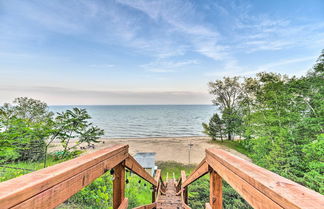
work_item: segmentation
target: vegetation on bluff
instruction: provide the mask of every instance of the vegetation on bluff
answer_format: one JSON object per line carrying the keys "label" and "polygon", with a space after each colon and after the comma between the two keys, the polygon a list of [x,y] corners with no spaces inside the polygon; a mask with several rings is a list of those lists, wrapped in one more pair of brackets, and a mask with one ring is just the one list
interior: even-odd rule
{"label": "vegetation on bluff", "polygon": [[[19,161],[38,161],[42,160],[46,168],[48,148],[54,140],[60,140],[63,150],[54,154],[57,158],[64,159],[75,156],[81,152],[77,148],[81,143],[85,143],[89,144],[98,142],[99,137],[103,135],[103,130],[91,124],[88,120],[91,118],[85,109],[74,108],[55,115],[49,111],[46,103],[30,98],[23,97],[14,99],[13,104],[6,103],[0,107],[0,163]],[[77,141],[72,147],[71,143],[71,139],[76,139]]]}
{"label": "vegetation on bluff", "polygon": [[260,73],[255,77],[245,78],[240,80],[238,77],[230,78],[226,78],[210,83],[210,93],[215,96],[213,103],[220,108],[220,115],[216,114],[211,118],[209,124],[203,124],[206,133],[214,139],[223,139],[224,133],[228,135],[228,139],[233,139],[233,136],[245,138],[239,142],[249,151],[252,161],[259,165],[304,185],[323,194],[324,190],[323,176],[324,164],[324,82],[324,49],[317,62],[311,70],[306,75],[299,78],[272,73]]}

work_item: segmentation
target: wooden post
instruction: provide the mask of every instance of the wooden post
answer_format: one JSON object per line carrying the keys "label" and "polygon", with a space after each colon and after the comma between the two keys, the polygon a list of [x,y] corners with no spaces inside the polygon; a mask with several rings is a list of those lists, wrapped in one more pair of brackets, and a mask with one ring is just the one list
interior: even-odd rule
{"label": "wooden post", "polygon": [[222,209],[222,178],[213,170],[211,170],[210,175],[210,205],[212,209]]}
{"label": "wooden post", "polygon": [[124,162],[123,162],[114,167],[114,171],[113,190],[113,209],[118,209],[120,205],[123,201],[125,196],[125,171]]}
{"label": "wooden post", "polygon": [[155,186],[151,186],[153,187],[152,194],[152,202],[153,204],[156,200],[156,187]]}
{"label": "wooden post", "polygon": [[[184,203],[187,204],[188,204],[188,186],[184,187],[183,188],[183,195]],[[186,181],[187,177],[186,179],[186,174],[184,170],[182,170],[181,173],[181,184],[182,184]],[[180,184],[180,189],[182,188]]]}
{"label": "wooden post", "polygon": [[185,204],[188,204],[188,187],[189,186],[185,187],[183,192],[184,194],[184,200]]}

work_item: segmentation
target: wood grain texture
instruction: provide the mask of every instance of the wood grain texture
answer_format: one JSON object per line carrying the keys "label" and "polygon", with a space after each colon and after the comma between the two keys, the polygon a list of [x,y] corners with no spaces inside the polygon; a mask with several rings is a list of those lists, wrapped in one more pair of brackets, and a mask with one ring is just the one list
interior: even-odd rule
{"label": "wood grain texture", "polygon": [[[46,168],[0,183],[0,208],[2,209],[14,207],[18,208],[23,206],[27,208],[33,204],[36,209],[40,204],[45,206],[41,208],[50,208],[54,207],[71,196],[84,186],[90,183],[106,171],[122,161],[127,157],[128,149],[128,145],[119,145],[97,151],[47,168]],[[64,189],[67,185],[68,190]],[[61,189],[64,192],[60,192]]]}
{"label": "wood grain texture", "polygon": [[137,162],[130,154],[127,159],[125,161],[125,166],[131,170],[139,176],[145,180],[152,184],[152,185],[157,187],[158,185],[157,181]]}
{"label": "wood grain texture", "polygon": [[266,196],[258,190],[251,185],[245,181],[239,176],[234,173],[226,167],[220,163],[211,156],[209,155],[208,154],[206,159],[209,165],[229,184],[254,208],[259,209],[281,209],[282,207]]}
{"label": "wood grain texture", "polygon": [[191,174],[186,180],[185,182],[182,182],[182,187],[185,187],[197,180],[204,175],[208,173],[209,169],[208,165],[205,159],[198,165],[198,166]]}
{"label": "wood grain texture", "polygon": [[145,205],[134,208],[132,209],[152,209],[156,208],[157,204],[156,203],[152,203],[152,204]]}
{"label": "wood grain texture", "polygon": [[[188,188],[186,187],[180,187],[184,190],[182,190],[183,196],[182,194],[183,202],[186,204],[188,204]],[[186,179],[186,174],[184,170],[181,170],[181,182],[185,182],[187,178]]]}
{"label": "wood grain texture", "polygon": [[119,209],[127,209],[128,207],[128,198],[124,198],[124,199],[118,208]]}
{"label": "wood grain texture", "polygon": [[113,209],[118,209],[125,197],[125,170],[124,163],[121,163],[114,167],[114,171],[113,190]]}
{"label": "wood grain texture", "polygon": [[104,174],[106,170],[112,168],[121,160],[126,158],[128,152],[118,154],[107,160],[108,162],[104,161],[66,180],[24,201],[23,201],[12,208],[18,209],[31,208],[40,209],[53,208],[57,206],[63,202],[89,184],[94,180]]}
{"label": "wood grain texture", "polygon": [[210,173],[210,205],[212,209],[222,209],[222,179],[213,169]]}
{"label": "wood grain texture", "polygon": [[[324,196],[318,193],[303,186],[256,165],[231,154],[223,150],[212,148],[207,149],[208,163],[217,161],[219,166],[224,167],[232,173],[239,177],[243,181],[245,182],[271,200],[283,208],[292,209],[320,209],[324,208]],[[224,178],[217,169],[216,171]]]}

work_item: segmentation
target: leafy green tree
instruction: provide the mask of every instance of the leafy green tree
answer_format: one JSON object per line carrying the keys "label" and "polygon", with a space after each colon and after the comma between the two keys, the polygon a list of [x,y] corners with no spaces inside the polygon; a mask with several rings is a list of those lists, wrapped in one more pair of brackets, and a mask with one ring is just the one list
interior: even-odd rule
{"label": "leafy green tree", "polygon": [[223,121],[219,116],[217,113],[215,113],[210,120],[208,124],[204,123],[202,123],[202,125],[204,129],[204,133],[208,135],[213,139],[211,140],[216,140],[220,138],[222,142],[223,140],[223,135],[224,133],[223,129],[224,125]]}
{"label": "leafy green tree", "polygon": [[[324,192],[323,176],[324,166],[323,160],[324,146],[323,139],[324,127],[324,49],[314,66],[305,76],[297,77],[289,77],[281,74],[261,72],[252,78],[245,78],[243,82],[239,83],[237,77],[224,79],[223,81],[217,81],[211,85],[212,89],[211,93],[215,95],[214,103],[220,107],[224,124],[224,128],[228,134],[239,134],[243,133],[244,139],[241,143],[250,151],[253,162],[259,165],[322,193]],[[239,88],[237,95],[235,104],[229,108],[228,101],[234,101],[234,99],[228,99],[232,88]],[[231,80],[234,87],[228,87]]]}
{"label": "leafy green tree", "polygon": [[270,73],[262,73],[258,74],[256,79],[258,88],[255,92],[250,116],[244,118],[249,126],[245,128],[254,139],[246,143],[253,153],[252,157],[254,162],[281,175],[291,179],[322,193],[323,193],[323,181],[321,174],[324,169],[323,159],[319,157],[324,151],[323,137],[320,137],[323,132],[324,118],[324,99],[323,52],[313,68],[307,75],[299,78],[294,77],[290,78],[278,74]]}
{"label": "leafy green tree", "polygon": [[14,99],[13,104],[14,113],[17,118],[22,118],[28,120],[28,121],[37,123],[38,122],[45,122],[53,117],[53,113],[48,110],[48,108],[47,104],[39,100],[37,100],[30,98],[24,97],[21,97]]}
{"label": "leafy green tree", "polygon": [[[231,78],[225,76],[223,80],[218,80],[209,83],[210,91],[211,94],[214,95],[213,103],[219,108],[222,114],[222,117],[224,121],[225,127],[229,140],[232,140],[236,128],[238,124],[236,122],[237,112],[239,108],[239,103],[243,98],[243,94],[241,84],[239,81],[239,77],[235,77]],[[231,114],[235,114],[233,117]]]}
{"label": "leafy green tree", "polygon": [[[74,149],[83,142],[88,144],[97,143],[100,136],[104,133],[102,129],[92,125],[87,119],[92,119],[85,109],[80,109],[76,108],[60,113],[53,119],[54,114],[48,110],[48,106],[43,102],[29,98],[23,97],[14,99],[13,104],[6,103],[0,107],[0,162],[4,162],[18,160],[24,161],[29,160],[35,161],[43,159],[44,167],[46,167],[47,156],[48,148],[55,139],[60,139],[63,147],[63,152],[62,157],[66,157],[70,150]],[[72,146],[70,146],[70,139],[75,139],[76,143]]]}
{"label": "leafy green tree", "polygon": [[45,145],[44,141],[49,135],[49,127],[47,126],[48,122],[52,120],[52,113],[48,111],[48,108],[46,104],[40,101],[24,97],[14,99],[13,105],[6,103],[0,108],[0,123],[2,128],[0,132],[0,144],[2,145],[0,148],[0,155],[1,161],[16,160],[38,160],[42,158],[43,154],[43,149]]}
{"label": "leafy green tree", "polygon": [[[57,138],[60,139],[61,143],[63,147],[63,152],[62,157],[65,158],[69,151],[74,149],[82,143],[84,142],[89,145],[92,143],[98,143],[99,137],[103,135],[104,131],[98,127],[94,126],[87,120],[92,119],[85,109],[73,108],[72,110],[68,110],[64,112],[57,114],[59,115],[55,118],[55,122],[57,127]],[[71,139],[76,139],[76,143],[74,145],[70,146]]]}

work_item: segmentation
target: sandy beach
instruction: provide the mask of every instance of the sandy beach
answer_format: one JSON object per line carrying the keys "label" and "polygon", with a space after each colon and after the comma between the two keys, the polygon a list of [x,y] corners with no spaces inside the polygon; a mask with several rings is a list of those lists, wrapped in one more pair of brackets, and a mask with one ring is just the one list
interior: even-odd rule
{"label": "sandy beach", "polygon": [[[246,160],[250,160],[248,157],[234,150],[218,144],[210,143],[210,137],[164,137],[162,138],[118,138],[101,139],[101,141],[105,143],[100,143],[96,144],[94,149],[89,147],[86,152],[92,152],[107,147],[118,144],[129,144],[129,153],[133,155],[139,152],[156,152],[156,161],[174,161],[182,163],[187,164],[189,163],[189,143],[194,144],[193,145],[190,151],[190,163],[193,164],[197,164],[204,158],[205,154],[205,149],[211,147],[215,147],[226,150]],[[49,151],[53,151],[59,149],[59,144],[55,142]]]}

